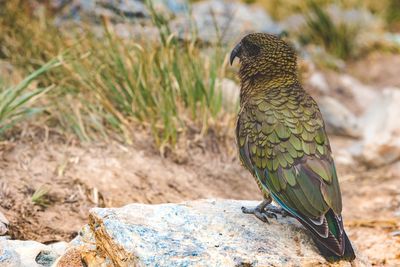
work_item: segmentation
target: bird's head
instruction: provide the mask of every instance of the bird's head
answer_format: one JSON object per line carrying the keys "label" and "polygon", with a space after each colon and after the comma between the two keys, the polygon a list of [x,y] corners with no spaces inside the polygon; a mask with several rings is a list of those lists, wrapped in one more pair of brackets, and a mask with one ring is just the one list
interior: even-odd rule
{"label": "bird's head", "polygon": [[277,36],[264,33],[253,33],[244,37],[235,47],[232,51],[230,57],[230,63],[232,64],[235,58],[238,57],[241,65],[239,74],[242,79],[250,79],[259,76],[267,76],[272,78],[278,75],[296,75],[297,71],[296,55],[294,49],[288,44]]}

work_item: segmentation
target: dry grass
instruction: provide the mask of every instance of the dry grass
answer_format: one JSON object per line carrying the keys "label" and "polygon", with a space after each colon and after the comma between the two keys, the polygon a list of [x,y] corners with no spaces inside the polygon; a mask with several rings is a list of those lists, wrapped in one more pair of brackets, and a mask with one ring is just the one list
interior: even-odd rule
{"label": "dry grass", "polygon": [[34,204],[45,208],[46,207],[50,204],[49,199],[48,201],[47,195],[49,191],[47,188],[43,187],[39,187],[39,188],[35,190],[31,197],[31,202]]}
{"label": "dry grass", "polygon": [[[127,40],[119,38],[114,31],[113,25],[104,19],[103,23],[102,34],[94,34],[92,30],[84,25],[77,27],[70,26],[62,31],[54,26],[51,15],[46,13],[46,9],[36,9],[34,15],[28,1],[0,1],[2,6],[0,10],[0,59],[9,62],[27,77],[31,72],[38,75],[28,77],[31,84],[29,90],[25,79],[20,85],[6,86],[0,76],[1,95],[13,93],[19,97],[13,97],[18,110],[2,97],[0,101],[0,113],[5,111],[4,105],[21,119],[39,111],[38,123],[66,134],[75,136],[84,141],[104,139],[116,139],[122,142],[131,143],[137,131],[146,131],[151,133],[157,147],[177,144],[179,136],[196,135],[204,136],[210,129],[216,132],[229,120],[230,125],[235,112],[224,111],[219,80],[227,76],[227,48],[219,43],[204,50],[194,37],[183,42],[172,34],[166,18],[155,12],[149,3],[153,24],[158,30],[158,41],[140,40]],[[305,5],[299,6],[298,1],[284,0],[256,1],[264,5],[276,17],[285,17],[282,7],[289,12],[311,13],[318,16],[309,17],[307,29],[308,36],[313,36],[308,41],[325,47],[327,51],[338,57],[346,59],[352,56],[356,49],[353,36],[356,32],[346,26],[334,25],[322,10]],[[0,117],[1,131],[5,132],[19,120],[10,120],[10,112],[8,118]],[[45,64],[58,57],[60,66],[55,69]],[[368,8],[379,11],[383,7],[372,5],[369,0]],[[333,1],[315,1],[327,4]],[[17,90],[22,85],[23,90]],[[26,101],[27,97],[33,101]]]}
{"label": "dry grass", "polygon": [[[261,6],[265,8],[274,18],[280,20],[285,18],[304,9],[307,4],[307,1],[289,0],[242,0],[243,2],[252,3],[256,3]],[[394,2],[397,0],[381,0],[383,1],[367,0],[362,1],[356,0],[317,0],[315,1],[320,7],[325,6],[331,4],[337,4],[345,8],[357,7],[361,7],[369,9],[373,12],[383,16],[386,9],[390,4],[390,2]]]}
{"label": "dry grass", "polygon": [[35,102],[40,97],[50,90],[54,86],[43,87],[39,87],[29,90],[29,85],[42,74],[51,69],[60,65],[59,60],[52,60],[28,76],[18,84],[15,86],[7,87],[0,85],[0,136],[3,134],[21,120],[28,118],[41,111],[39,108],[33,108],[30,106],[31,102]]}
{"label": "dry grass", "polygon": [[306,16],[306,26],[303,33],[300,36],[300,40],[305,44],[309,43],[318,44],[324,47],[326,51],[335,56],[342,59],[348,59],[356,56],[356,52],[359,48],[357,45],[357,39],[362,25],[357,25],[343,22],[341,23],[335,23],[327,11],[318,4],[317,1],[309,1],[306,7],[307,12],[305,12]]}
{"label": "dry grass", "polygon": [[217,80],[226,76],[226,49],[218,45],[204,53],[195,40],[179,41],[171,32],[168,26],[168,21],[150,7],[154,24],[159,30],[159,43],[144,40],[126,41],[116,35],[112,26],[107,20],[103,20],[103,36],[94,35],[90,30],[72,28],[60,33],[53,25],[47,15],[37,16],[31,14],[25,1],[5,3],[0,15],[0,56],[28,74],[63,52],[63,61],[61,67],[36,78],[37,84],[44,88],[51,85],[55,87],[42,98],[41,108],[45,110],[44,123],[51,127],[59,127],[66,132],[73,133],[85,141],[112,137],[128,143],[132,142],[134,127],[140,126],[152,132],[156,145],[160,147],[167,144],[175,144],[180,134],[195,128],[204,133],[212,122],[217,120],[222,110],[222,95]]}

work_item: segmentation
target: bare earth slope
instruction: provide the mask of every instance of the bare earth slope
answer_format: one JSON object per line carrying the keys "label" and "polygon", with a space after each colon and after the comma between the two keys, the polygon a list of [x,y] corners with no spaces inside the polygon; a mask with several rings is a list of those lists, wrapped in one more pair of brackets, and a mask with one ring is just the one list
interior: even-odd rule
{"label": "bare earth slope", "polygon": [[[54,140],[48,141],[5,143],[0,144],[0,209],[11,222],[11,233],[14,238],[23,239],[32,239],[46,243],[58,240],[68,240],[75,236],[77,231],[87,222],[88,209],[95,206],[106,207],[119,207],[133,202],[150,203],[178,202],[203,198],[226,198],[259,200],[261,196],[251,176],[240,165],[234,153],[230,156],[220,156],[227,153],[214,153],[200,148],[190,149],[192,155],[182,152],[180,156],[161,157],[157,151],[139,146],[123,146],[119,144],[76,145]],[[356,245],[374,264],[393,266],[400,264],[400,238],[392,233],[400,227],[399,219],[400,191],[399,166],[367,172],[356,166],[342,166],[338,164],[344,203],[344,218],[351,239]],[[39,188],[48,190],[48,194],[41,198],[44,207],[32,204],[31,195]],[[332,137],[333,154],[340,151],[352,141]],[[232,152],[235,145],[232,140]]]}

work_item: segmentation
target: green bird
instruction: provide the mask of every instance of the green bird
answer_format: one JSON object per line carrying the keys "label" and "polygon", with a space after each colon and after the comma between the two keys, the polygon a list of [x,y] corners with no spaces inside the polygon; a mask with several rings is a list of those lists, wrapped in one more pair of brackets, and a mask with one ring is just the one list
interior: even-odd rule
{"label": "green bird", "polygon": [[[267,218],[276,217],[276,213],[285,213],[294,217],[310,231],[322,255],[329,261],[354,260],[355,256],[352,246],[344,230],[341,214],[342,208],[341,194],[334,162],[331,153],[330,143],[326,133],[323,119],[315,100],[302,88],[298,77],[296,53],[292,47],[278,37],[262,33],[254,33],[244,37],[231,53],[230,60],[231,65],[237,56],[240,60],[239,76],[241,81],[240,106],[236,129],[237,143],[242,164],[251,172],[263,194],[265,200],[254,209],[242,208],[243,212],[255,214],[259,219],[268,222]],[[273,199],[282,209],[269,205]]]}

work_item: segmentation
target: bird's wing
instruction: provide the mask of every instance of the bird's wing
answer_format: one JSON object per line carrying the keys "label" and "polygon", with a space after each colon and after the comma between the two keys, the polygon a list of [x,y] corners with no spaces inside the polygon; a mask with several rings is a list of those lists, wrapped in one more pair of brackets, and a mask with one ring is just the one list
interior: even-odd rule
{"label": "bird's wing", "polygon": [[[335,166],[331,154],[329,141],[325,131],[323,120],[315,102],[312,101],[313,108],[304,109],[300,106],[293,104],[293,106],[286,104],[287,109],[280,111],[267,107],[271,104],[259,104],[252,108],[241,112],[239,116],[237,128],[237,140],[241,159],[244,164],[272,194],[273,198],[289,212],[295,216],[306,225],[317,235],[334,244],[327,244],[336,251],[343,250],[341,239],[343,228],[340,215],[342,208],[341,196]],[[330,219],[326,216],[332,208],[333,212]]]}

